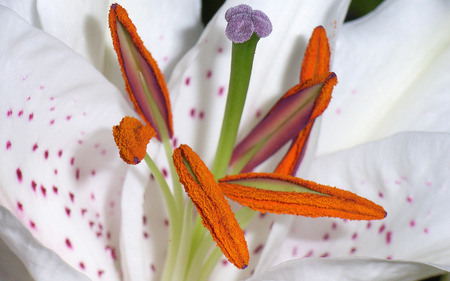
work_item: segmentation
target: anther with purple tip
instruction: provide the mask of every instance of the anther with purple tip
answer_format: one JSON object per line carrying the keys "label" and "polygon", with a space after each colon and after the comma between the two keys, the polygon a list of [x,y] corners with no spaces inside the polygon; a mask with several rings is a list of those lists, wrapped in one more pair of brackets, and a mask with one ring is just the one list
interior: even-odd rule
{"label": "anther with purple tip", "polygon": [[261,11],[257,10],[253,10],[250,6],[243,4],[231,8],[226,11],[225,18],[228,23],[226,29],[226,35],[232,42],[237,43],[242,43],[248,41],[254,33],[261,38],[267,37],[272,31],[272,25],[267,15]]}

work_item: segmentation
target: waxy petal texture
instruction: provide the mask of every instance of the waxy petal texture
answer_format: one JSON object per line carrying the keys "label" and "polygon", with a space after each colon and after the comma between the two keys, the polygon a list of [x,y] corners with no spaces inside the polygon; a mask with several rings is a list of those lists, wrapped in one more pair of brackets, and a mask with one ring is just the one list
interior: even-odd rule
{"label": "waxy petal texture", "polygon": [[[383,221],[361,222],[347,222],[339,220],[299,218],[292,227],[280,250],[280,254],[274,265],[294,258],[326,256],[330,258],[362,256],[384,259],[390,259],[450,265],[450,243],[448,239],[450,232],[450,207],[448,203],[450,182],[448,178],[450,147],[450,133],[403,133],[389,138],[318,158],[313,164],[310,171],[310,179],[340,186],[349,185],[351,191],[380,203],[387,211],[389,215]],[[331,170],[335,171],[332,173],[323,173]]]}
{"label": "waxy petal texture", "polygon": [[89,279],[63,261],[57,254],[40,244],[12,213],[5,208],[0,206],[0,277],[2,280],[41,281],[53,280],[82,281],[88,281]]}
{"label": "waxy petal texture", "polygon": [[132,111],[120,94],[100,73],[82,58],[60,42],[38,29],[31,27],[12,11],[0,5],[0,16],[5,24],[0,31],[0,53],[9,55],[0,57],[0,76],[5,79],[0,88],[4,101],[0,103],[0,144],[0,183],[1,189],[0,204],[12,212],[42,244],[54,251],[73,267],[86,275],[92,280],[116,280],[120,278],[118,256],[120,209],[122,181],[128,167],[117,156],[117,150],[111,135],[111,127],[125,115],[131,115]]}

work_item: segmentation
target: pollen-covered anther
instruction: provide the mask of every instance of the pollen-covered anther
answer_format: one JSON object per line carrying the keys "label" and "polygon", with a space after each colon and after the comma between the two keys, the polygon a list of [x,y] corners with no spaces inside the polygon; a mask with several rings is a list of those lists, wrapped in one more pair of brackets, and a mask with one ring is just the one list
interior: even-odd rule
{"label": "pollen-covered anther", "polygon": [[229,39],[235,43],[242,43],[248,41],[254,33],[261,38],[267,37],[272,31],[272,25],[270,20],[266,14],[261,11],[257,10],[253,10],[250,6],[243,4],[228,9],[225,15],[225,18],[228,23],[226,29],[226,34]]}
{"label": "pollen-covered anther", "polygon": [[182,145],[175,150],[173,156],[174,163],[181,182],[184,186],[187,193],[195,205],[202,219],[202,223],[210,232],[214,240],[231,263],[240,269],[245,269],[249,261],[249,254],[247,244],[242,230],[239,225],[229,204],[215,180],[213,175],[206,166],[199,156],[187,145]]}
{"label": "pollen-covered anther", "polygon": [[121,158],[127,163],[132,165],[139,164],[146,154],[146,147],[152,137],[156,136],[155,130],[149,125],[144,126],[139,120],[133,117],[127,117],[129,116],[123,118],[119,125],[113,127],[113,133],[114,139],[119,149],[119,153]]}

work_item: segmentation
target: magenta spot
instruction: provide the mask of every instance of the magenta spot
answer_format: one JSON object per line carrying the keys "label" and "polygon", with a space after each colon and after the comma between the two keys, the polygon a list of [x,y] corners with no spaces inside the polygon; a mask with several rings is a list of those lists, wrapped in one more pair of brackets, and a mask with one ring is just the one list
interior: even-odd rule
{"label": "magenta spot", "polygon": [[143,225],[146,225],[147,223],[147,218],[145,215],[142,217],[142,221]]}
{"label": "magenta spot", "polygon": [[225,88],[224,86],[221,86],[218,91],[218,95],[221,96],[223,95]]}
{"label": "magenta spot", "polygon": [[259,216],[260,219],[264,219],[262,218],[266,217],[267,213],[260,213]]}
{"label": "magenta spot", "polygon": [[411,197],[409,195],[407,198],[407,202],[410,203],[413,201]]}
{"label": "magenta spot", "polygon": [[292,251],[292,255],[293,257],[297,256],[298,250],[298,248],[299,247],[295,246]]}
{"label": "magenta spot", "polygon": [[339,115],[341,114],[341,109],[339,108],[338,107],[335,111],[336,114]]}
{"label": "magenta spot", "polygon": [[58,175],[58,170],[56,168],[54,171],[55,176],[57,173]]}
{"label": "magenta spot", "polygon": [[190,111],[190,116],[193,117],[195,116],[195,112],[196,112],[195,108],[192,108]]}
{"label": "magenta spot", "polygon": [[392,233],[393,232],[389,231],[386,233],[386,243],[389,244],[391,243]]}
{"label": "magenta spot", "polygon": [[52,106],[50,109],[50,111],[54,111],[55,110],[55,106]]}
{"label": "magenta spot", "polygon": [[97,273],[98,277],[101,278],[104,273],[104,271],[102,270],[98,270]]}
{"label": "magenta spot", "polygon": [[96,171],[94,170],[91,171],[91,176],[95,176],[96,175]]}
{"label": "magenta spot", "polygon": [[369,229],[371,228],[372,224],[371,222],[368,222],[366,228]]}
{"label": "magenta spot", "polygon": [[29,118],[28,118],[30,122],[33,118],[34,116],[34,115],[32,112],[30,115],[29,113]]}
{"label": "magenta spot", "polygon": [[39,88],[41,90],[43,90],[45,88],[42,84]]}
{"label": "magenta spot", "polygon": [[168,219],[165,219],[164,221],[164,225],[167,226],[169,226],[169,222]]}
{"label": "magenta spot", "polygon": [[256,112],[255,117],[258,118],[261,116],[261,111],[259,108]]}
{"label": "magenta spot", "polygon": [[410,222],[410,226],[413,227],[417,224],[416,223],[415,220],[411,220]]}
{"label": "magenta spot", "polygon": [[91,229],[92,229],[95,224],[93,221],[89,221],[89,225]]}
{"label": "magenta spot", "polygon": [[143,237],[146,239],[148,239],[148,235],[149,236],[147,232],[144,231],[143,233]]}
{"label": "magenta spot", "polygon": [[73,167],[75,159],[73,156],[70,161],[70,163]]}
{"label": "magenta spot", "polygon": [[35,181],[32,181],[31,184],[31,186],[34,192],[36,191],[36,189],[37,185]]}
{"label": "magenta spot", "polygon": [[432,185],[431,181],[426,181],[426,184],[428,187]]}
{"label": "magenta spot", "polygon": [[111,238],[111,234],[112,233],[108,232],[106,234],[107,239],[110,240]]}
{"label": "magenta spot", "polygon": [[255,249],[253,252],[254,256],[255,255],[261,252],[261,251],[264,247],[264,246],[263,244],[259,244]]}
{"label": "magenta spot", "polygon": [[204,111],[201,111],[199,114],[199,118],[202,120],[204,117]]}
{"label": "magenta spot", "polygon": [[98,225],[98,228],[101,230],[103,230],[103,226],[100,222]]}
{"label": "magenta spot", "polygon": [[188,86],[190,85],[190,81],[191,81],[190,77],[187,77],[185,80],[185,85]]}
{"label": "magenta spot", "polygon": [[81,213],[83,217],[87,212],[87,209],[83,208],[82,210],[81,208]]}
{"label": "magenta spot", "polygon": [[85,270],[86,268],[85,269],[85,264],[82,262],[80,262],[79,265],[80,269]]}
{"label": "magenta spot", "polygon": [[208,70],[207,75],[208,80],[210,77],[211,79],[212,73],[212,71],[210,70]]}
{"label": "magenta spot", "polygon": [[55,194],[58,194],[58,188],[55,186],[53,186],[52,189]]}
{"label": "magenta spot", "polygon": [[219,47],[217,51],[218,53],[222,53],[223,52],[223,48],[221,47]]}
{"label": "magenta spot", "polygon": [[424,231],[425,234],[428,234],[429,232],[428,228],[425,228]]}
{"label": "magenta spot", "polygon": [[67,115],[66,118],[67,121],[71,120],[72,116],[71,115]]}
{"label": "magenta spot", "polygon": [[29,101],[31,100],[31,97],[29,95],[26,100]]}
{"label": "magenta spot", "polygon": [[42,193],[45,198],[46,196],[46,192],[47,192],[45,187],[42,185],[40,187]]}
{"label": "magenta spot", "polygon": [[79,139],[81,140],[78,140],[78,144],[81,144],[79,145],[83,144],[83,140]]}
{"label": "magenta spot", "polygon": [[9,109],[7,112],[7,117],[11,117],[12,115],[12,109]]}
{"label": "magenta spot", "polygon": [[37,150],[38,149],[38,145],[39,144],[35,143],[32,148],[32,150],[33,152]]}
{"label": "magenta spot", "polygon": [[378,231],[380,235],[385,229],[385,224],[384,224],[382,225],[381,225]]}
{"label": "magenta spot", "polygon": [[352,236],[352,240],[356,240],[358,236],[359,235],[355,232]]}
{"label": "magenta spot", "polygon": [[75,175],[77,181],[78,179],[79,181],[80,175],[80,169],[78,168],[77,167]]}
{"label": "magenta spot", "polygon": [[387,256],[386,259],[391,260],[392,260],[392,256]]}
{"label": "magenta spot", "polygon": [[174,137],[172,140],[172,147],[175,148],[178,146],[178,139]]}
{"label": "magenta spot", "polygon": [[61,151],[60,149],[58,152],[58,157],[61,157],[63,153],[62,149]]}
{"label": "magenta spot", "polygon": [[312,257],[314,252],[315,251],[311,250],[303,257],[307,258],[308,257]]}
{"label": "magenta spot", "polygon": [[98,231],[96,233],[96,237],[99,238],[102,236],[102,232]]}
{"label": "magenta spot", "polygon": [[22,203],[18,201],[17,204],[17,208],[20,210],[18,211],[23,211],[23,207]]}
{"label": "magenta spot", "polygon": [[21,168],[17,168],[16,171],[16,173],[19,183],[22,183],[22,179],[23,179],[21,170],[19,169]]}
{"label": "magenta spot", "polygon": [[164,56],[163,59],[164,62],[166,62],[170,59],[169,58],[168,56]]}
{"label": "magenta spot", "polygon": [[36,225],[34,221],[30,220],[29,223],[29,224],[32,229],[36,229]]}
{"label": "magenta spot", "polygon": [[65,207],[65,211],[68,217],[70,217],[71,213],[71,210],[67,207]]}
{"label": "magenta spot", "polygon": [[45,150],[44,154],[44,158],[47,159],[48,159],[49,155],[49,151],[47,150]]}
{"label": "magenta spot", "polygon": [[323,236],[323,240],[325,241],[329,239],[330,237],[331,236],[327,233]]}
{"label": "magenta spot", "polygon": [[18,117],[21,117],[23,114],[23,110],[20,110],[18,114]]}
{"label": "magenta spot", "polygon": [[395,180],[395,184],[400,185],[401,183],[401,181],[397,180]]}
{"label": "magenta spot", "polygon": [[350,250],[350,254],[354,254],[355,253],[357,249],[354,247]]}
{"label": "magenta spot", "polygon": [[154,264],[151,264],[150,267],[153,273],[154,272],[156,271],[156,268]]}
{"label": "magenta spot", "polygon": [[168,176],[168,172],[166,168],[163,168],[162,171],[164,178],[167,178]]}
{"label": "magenta spot", "polygon": [[378,195],[380,198],[383,198],[384,196],[382,192],[379,192]]}
{"label": "magenta spot", "polygon": [[90,196],[90,197],[93,202],[95,200],[95,196],[92,192]]}
{"label": "magenta spot", "polygon": [[335,222],[332,223],[332,228],[333,230],[337,229],[337,223]]}
{"label": "magenta spot", "polygon": [[329,256],[329,254],[330,253],[326,252],[319,257],[324,258],[325,258]]}
{"label": "magenta spot", "polygon": [[65,241],[66,246],[70,249],[73,249],[72,244],[69,238],[66,238]]}
{"label": "magenta spot", "polygon": [[28,75],[24,75],[22,78],[22,81],[25,81],[28,77]]}
{"label": "magenta spot", "polygon": [[74,203],[74,194],[71,192],[69,192],[69,196],[72,203]]}
{"label": "magenta spot", "polygon": [[50,122],[50,125],[52,125],[56,122],[55,121],[53,118]]}

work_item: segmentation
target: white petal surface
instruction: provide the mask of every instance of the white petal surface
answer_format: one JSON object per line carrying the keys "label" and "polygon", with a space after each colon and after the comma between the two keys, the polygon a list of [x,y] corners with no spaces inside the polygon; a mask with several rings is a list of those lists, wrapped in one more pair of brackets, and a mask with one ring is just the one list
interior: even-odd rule
{"label": "white petal surface", "polygon": [[22,17],[30,24],[59,39],[69,46],[76,52],[88,59],[97,69],[102,70],[104,57],[104,43],[103,39],[106,33],[110,33],[107,29],[107,14],[109,6],[107,1],[97,1],[83,0],[79,1],[25,0],[0,0],[0,4],[4,5],[10,8]]}
{"label": "white petal surface", "polygon": [[56,280],[78,281],[89,280],[88,278],[72,268],[53,252],[40,244],[32,235],[7,209],[0,207],[0,274],[0,278],[3,280],[39,281]]}
{"label": "white petal surface", "polygon": [[443,271],[431,265],[410,262],[379,260],[381,259],[353,258],[330,259],[312,258],[289,261],[271,269],[267,272],[262,273],[251,278],[247,281],[285,281],[316,280],[375,280],[379,281],[412,280],[417,280],[441,274]]}
{"label": "white petal surface", "polygon": [[0,105],[0,144],[0,204],[10,210],[39,241],[62,257],[68,263],[94,280],[118,280],[120,275],[118,257],[121,187],[127,166],[116,156],[118,152],[111,135],[111,127],[119,122],[122,117],[131,113],[120,93],[97,71],[85,60],[61,43],[41,31],[30,26],[10,10],[0,6],[0,15],[2,21],[0,53],[7,54],[0,57],[0,76],[3,80],[0,86],[3,101]]}
{"label": "white petal surface", "polygon": [[428,1],[391,0],[384,3],[373,13],[359,20],[345,24],[337,41],[334,65],[339,81],[335,89],[331,103],[324,115],[321,139],[319,145],[319,153],[323,154],[351,147],[355,145],[385,137],[401,131],[433,131],[450,132],[450,92],[449,88],[450,78],[450,36],[448,31],[450,27],[450,2],[438,0]]}
{"label": "white petal surface", "polygon": [[448,176],[450,168],[450,134],[440,133],[402,133],[378,142],[370,143],[348,150],[318,158],[312,165],[309,178],[323,184],[331,185],[350,190],[383,206],[388,214],[384,220],[367,222],[349,221],[324,218],[318,219],[298,218],[291,229],[288,239],[283,245],[278,263],[294,258],[309,257],[343,257],[366,256],[386,259],[396,259],[450,265],[450,224],[449,217],[450,207],[448,203],[450,182]]}

